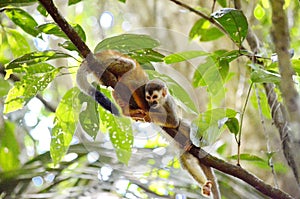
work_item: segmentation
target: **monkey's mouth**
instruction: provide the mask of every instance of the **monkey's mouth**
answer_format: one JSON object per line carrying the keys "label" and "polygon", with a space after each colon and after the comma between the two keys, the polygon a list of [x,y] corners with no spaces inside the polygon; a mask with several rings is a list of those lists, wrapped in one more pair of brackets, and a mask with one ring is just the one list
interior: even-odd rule
{"label": "monkey's mouth", "polygon": [[155,109],[159,107],[159,104],[155,101],[149,104],[151,108],[154,108]]}

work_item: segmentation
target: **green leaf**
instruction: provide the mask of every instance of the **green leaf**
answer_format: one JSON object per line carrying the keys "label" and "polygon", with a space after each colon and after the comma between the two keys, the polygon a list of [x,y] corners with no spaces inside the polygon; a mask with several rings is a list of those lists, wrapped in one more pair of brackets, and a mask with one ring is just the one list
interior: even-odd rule
{"label": "green leaf", "polygon": [[271,72],[266,70],[264,70],[260,68],[259,68],[255,70],[251,73],[251,81],[254,83],[280,83],[281,79],[280,75],[276,73]]}
{"label": "green leaf", "polygon": [[112,125],[108,128],[109,132],[110,139],[116,151],[118,159],[121,162],[127,164],[130,159],[131,155],[131,151],[133,143],[134,138],[132,133],[131,122],[129,118],[115,117],[111,120]]}
{"label": "green leaf", "polygon": [[76,4],[82,1],[83,0],[69,0],[68,3],[69,6],[72,5]]}
{"label": "green leaf", "polygon": [[100,122],[98,110],[97,106],[98,106],[97,102],[89,96],[86,95],[82,93],[80,93],[79,96],[80,104],[81,104],[85,103],[86,107],[84,110],[79,113],[79,119],[81,126],[86,133],[94,139],[95,139],[100,128]]}
{"label": "green leaf", "polygon": [[22,79],[21,81],[15,83],[14,87],[10,89],[10,90],[5,101],[4,113],[8,113],[17,110],[21,108],[32,98],[40,91],[42,91],[47,87],[50,82],[52,82],[56,75],[59,71],[59,69],[56,69],[52,71],[39,76],[30,74],[26,74]]}
{"label": "green leaf", "polygon": [[194,39],[198,37],[200,37],[200,41],[210,41],[215,40],[223,36],[225,34],[221,32],[221,31],[214,27],[212,27],[210,22],[204,19],[199,19],[193,26],[191,30],[190,29],[189,37],[190,39]]}
{"label": "green leaf", "polygon": [[55,164],[59,163],[66,153],[73,137],[78,119],[78,115],[80,111],[81,106],[79,102],[78,95],[80,92],[79,88],[74,87],[67,92],[63,97],[58,106],[56,110],[54,124],[52,131],[51,139],[50,150],[51,157],[54,163]]}
{"label": "green leaf", "polygon": [[18,57],[26,53],[30,52],[30,47],[27,41],[23,36],[23,35],[18,32],[18,31],[11,29],[6,29],[7,35],[7,39],[11,50],[14,56],[14,57]]}
{"label": "green leaf", "polygon": [[196,87],[203,86],[207,86],[208,90],[212,95],[216,95],[220,92],[224,91],[225,89],[223,85],[223,79],[221,74],[220,69],[222,69],[222,66],[219,66],[218,62],[214,61],[214,57],[208,56],[205,63],[199,65],[197,69],[194,74],[193,81],[193,86]]}
{"label": "green leaf", "polygon": [[155,50],[149,49],[141,49],[139,50],[135,50],[128,53],[128,55],[134,59],[142,65],[146,63],[155,62],[162,62],[164,57],[165,56]]}
{"label": "green leaf", "polygon": [[213,27],[208,29],[207,29],[202,32],[201,34],[200,41],[206,42],[208,41],[212,41],[217,39],[225,35],[224,34],[224,33],[219,30],[218,28]]}
{"label": "green leaf", "polygon": [[3,80],[5,79],[1,76],[0,77],[0,98],[6,95],[7,95],[7,94],[10,89],[10,85],[8,81],[7,80]]}
{"label": "green leaf", "polygon": [[197,146],[204,146],[213,144],[223,131],[224,130],[223,126],[224,126],[226,121],[228,121],[228,118],[233,118],[236,116],[237,112],[231,109],[220,108],[209,110],[207,111],[199,114],[198,118],[196,118],[192,123],[191,141]]}
{"label": "green leaf", "polygon": [[217,21],[224,29],[229,35],[232,40],[239,46],[241,46],[248,33],[248,24],[247,19],[243,13],[242,11],[231,8],[225,8],[216,12],[211,15],[213,19]]}
{"label": "green leaf", "polygon": [[228,128],[232,134],[233,133],[235,135],[237,135],[239,132],[239,123],[237,119],[235,118],[228,118],[228,119],[225,123]]}
{"label": "green leaf", "polygon": [[198,113],[197,107],[196,106],[190,95],[186,91],[183,87],[182,87],[175,81],[173,79],[166,75],[164,75],[152,70],[148,70],[146,71],[149,76],[150,79],[160,79],[166,83],[170,92],[175,99],[177,99],[177,102],[181,104],[178,105],[186,111],[186,112],[193,113]]}
{"label": "green leaf", "polygon": [[[251,154],[240,154],[240,158],[241,160],[250,161],[257,161],[266,163],[265,162],[267,161],[255,155]],[[237,159],[238,156],[237,155],[234,155],[227,158],[232,159],[238,160]]]}
{"label": "green leaf", "polygon": [[15,124],[7,121],[5,121],[4,126],[0,126],[0,166],[3,171],[8,171],[16,169],[20,166],[20,159],[19,161],[20,149],[15,134]]}
{"label": "green leaf", "polygon": [[[257,109],[260,108],[263,115],[268,119],[272,119],[271,114],[270,108],[269,106],[267,97],[265,92],[261,85],[255,85],[259,88],[256,88],[256,94],[252,95],[250,99],[253,106],[253,107]],[[260,102],[260,106],[258,106],[258,102]],[[259,99],[256,98],[260,97],[259,98]]]}
{"label": "green leaf", "polygon": [[186,51],[172,54],[165,57],[164,60],[167,64],[177,63],[180,62],[195,58],[197,57],[204,56],[208,55],[209,53],[202,51],[195,50],[191,51]]}
{"label": "green leaf", "polygon": [[39,4],[37,8],[37,9],[39,12],[41,14],[46,17],[48,16],[48,13],[44,7],[40,4]]}
{"label": "green leaf", "polygon": [[[101,106],[97,106],[99,107],[100,121],[100,126],[101,132],[108,132],[109,136],[114,148],[115,148],[117,156],[119,161],[125,164],[127,164],[131,156],[131,151],[133,143],[134,138],[133,136],[131,120],[129,118],[123,117],[115,117],[110,113],[106,110],[104,110]],[[101,92],[107,96],[111,99],[112,98],[110,89],[101,88]]]}
{"label": "green leaf", "polygon": [[227,147],[227,143],[225,143],[223,144],[217,148],[216,152],[221,155],[223,155],[221,156],[225,155],[226,150],[228,146]]}
{"label": "green leaf", "polygon": [[71,56],[65,53],[59,51],[55,51],[49,50],[50,51],[36,52],[32,52],[24,55],[13,60],[9,63],[7,64],[6,69],[10,69],[21,68],[25,65],[31,65],[35,64],[49,60],[61,58],[66,58],[71,57]]}
{"label": "green leaf", "polygon": [[70,41],[65,41],[65,42],[61,44],[60,42],[58,45],[70,51],[78,51],[79,52],[76,46]]}
{"label": "green leaf", "polygon": [[32,16],[25,11],[19,8],[6,8],[5,11],[6,15],[18,26],[21,28],[27,33],[35,37],[39,34],[39,30],[38,32],[35,28],[38,24],[37,23]]}
{"label": "green leaf", "polygon": [[98,43],[94,51],[95,53],[99,52],[103,50],[112,49],[117,50],[123,53],[126,53],[142,49],[151,49],[156,47],[159,46],[159,42],[156,40],[147,35],[131,34],[123,34],[121,35],[105,39]]}
{"label": "green leaf", "polygon": [[227,5],[227,1],[225,0],[217,0],[217,1],[222,7],[226,7]]}
{"label": "green leaf", "polygon": [[[64,38],[65,39],[69,39],[67,35],[56,25],[58,24],[52,23],[45,23],[47,24],[43,24],[36,27],[39,31],[44,33],[47,34],[54,35],[58,37]],[[84,31],[82,27],[78,24],[72,26],[77,33],[83,41],[86,41],[86,36]]]}
{"label": "green leaf", "polygon": [[7,1],[1,0],[0,3],[0,8],[3,7],[10,5],[13,6],[19,7],[24,6],[28,6],[33,4],[38,0],[15,0]]}
{"label": "green leaf", "polygon": [[294,60],[291,60],[293,69],[294,69],[297,74],[298,72],[298,77],[300,74],[300,60],[296,59],[292,59]]}
{"label": "green leaf", "polygon": [[43,24],[36,27],[39,31],[44,33],[47,34],[56,35],[54,36],[61,37],[67,39],[69,38],[65,35],[65,33],[56,25],[58,24],[52,23],[45,23],[47,24]]}

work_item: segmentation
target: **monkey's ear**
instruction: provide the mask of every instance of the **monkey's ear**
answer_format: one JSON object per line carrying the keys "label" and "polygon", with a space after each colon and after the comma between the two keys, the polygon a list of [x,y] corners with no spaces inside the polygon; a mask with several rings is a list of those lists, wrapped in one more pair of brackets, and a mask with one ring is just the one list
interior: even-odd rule
{"label": "monkey's ear", "polygon": [[162,92],[162,96],[165,97],[168,93],[168,92],[167,88],[163,88]]}

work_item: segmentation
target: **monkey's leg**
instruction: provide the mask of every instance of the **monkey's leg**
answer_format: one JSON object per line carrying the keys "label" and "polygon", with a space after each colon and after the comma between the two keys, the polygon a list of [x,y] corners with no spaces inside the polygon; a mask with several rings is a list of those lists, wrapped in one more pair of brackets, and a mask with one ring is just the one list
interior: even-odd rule
{"label": "monkey's leg", "polygon": [[138,121],[145,121],[146,113],[146,112],[141,109],[134,109],[131,107],[130,106],[128,102],[124,101],[120,95],[118,93],[114,92],[113,91],[113,96],[117,103],[120,107],[122,110],[123,115],[126,116],[130,117],[135,120]]}

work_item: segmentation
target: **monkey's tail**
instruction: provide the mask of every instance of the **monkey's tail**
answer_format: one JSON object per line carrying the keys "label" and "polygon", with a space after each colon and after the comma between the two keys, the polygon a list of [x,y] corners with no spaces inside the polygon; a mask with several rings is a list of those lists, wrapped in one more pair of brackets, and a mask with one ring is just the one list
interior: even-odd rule
{"label": "monkey's tail", "polygon": [[202,195],[206,197],[210,197],[211,195],[212,182],[206,178],[205,174],[202,169],[199,165],[199,161],[194,157],[190,154],[186,152],[184,152],[180,157],[181,164],[188,172],[193,178],[196,182],[198,182],[202,189],[201,191]]}
{"label": "monkey's tail", "polygon": [[109,98],[108,98],[102,93],[93,86],[88,82],[87,77],[89,73],[87,69],[87,66],[84,62],[78,69],[76,78],[77,84],[81,91],[87,95],[91,96],[96,101],[104,108],[109,111],[113,114],[117,116],[119,116],[120,115],[117,107],[111,102]]}

